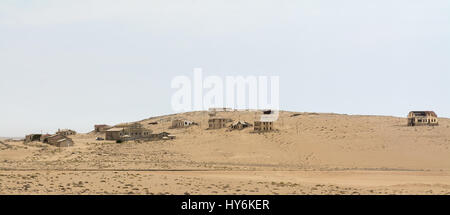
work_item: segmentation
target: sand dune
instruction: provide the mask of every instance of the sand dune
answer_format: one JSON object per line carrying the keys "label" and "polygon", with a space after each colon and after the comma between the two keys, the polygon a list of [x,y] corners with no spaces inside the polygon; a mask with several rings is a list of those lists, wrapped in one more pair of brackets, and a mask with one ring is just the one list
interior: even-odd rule
{"label": "sand dune", "polygon": [[[405,118],[382,116],[365,116],[307,113],[281,112],[279,120],[274,124],[277,131],[258,134],[252,132],[252,127],[237,132],[226,129],[207,130],[208,113],[203,111],[149,118],[139,122],[155,132],[167,131],[178,136],[175,140],[140,142],[131,141],[119,144],[109,141],[96,141],[97,133],[73,135],[75,146],[67,148],[60,148],[37,142],[24,144],[20,142],[6,142],[11,147],[0,147],[0,194],[127,194],[271,194],[450,194],[450,119],[440,118],[440,127],[407,127]],[[240,111],[217,113],[221,116],[252,123],[260,116],[257,112]],[[169,129],[172,120],[178,118],[192,120],[200,124],[182,129]],[[157,121],[157,125],[148,124]]]}

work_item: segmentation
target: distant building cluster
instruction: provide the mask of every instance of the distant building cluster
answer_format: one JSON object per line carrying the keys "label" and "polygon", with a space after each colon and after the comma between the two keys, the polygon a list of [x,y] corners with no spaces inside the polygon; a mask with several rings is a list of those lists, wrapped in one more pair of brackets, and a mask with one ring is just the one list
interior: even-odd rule
{"label": "distant building cluster", "polygon": [[[164,131],[160,133],[153,133],[152,129],[145,128],[141,123],[125,123],[112,126],[102,124],[94,125],[94,132],[104,134],[104,138],[98,136],[96,140],[124,141],[137,140],[149,141],[158,140],[168,140],[175,139],[176,136]],[[270,110],[264,110],[253,124],[242,120],[233,121],[233,119],[225,117],[221,117],[216,114],[219,112],[233,111],[227,108],[213,108],[209,110],[208,130],[221,129],[228,128],[229,131],[236,130],[242,130],[253,126],[253,133],[276,131],[274,124],[277,119],[277,115],[274,115],[274,111]],[[74,146],[74,141],[69,136],[78,134],[76,131],[69,129],[59,129],[53,134],[30,134],[25,136],[24,142],[40,142],[59,147],[63,147]],[[439,125],[437,114],[433,111],[410,111],[407,117],[407,126],[435,126]],[[148,123],[148,125],[156,125],[167,122],[172,124],[168,129],[181,129],[200,124],[186,119],[179,119],[165,118],[158,121]]]}
{"label": "distant building cluster", "polygon": [[[210,112],[209,114],[210,118],[208,121],[208,129],[215,129],[230,128],[230,130],[240,130],[253,126],[255,132],[267,132],[274,131],[274,121],[276,120],[272,115],[274,112],[271,110],[263,110],[259,120],[255,120],[253,125],[247,122],[239,120],[235,122],[231,119],[230,118],[226,118],[216,117],[216,114],[210,114],[213,113],[217,113],[215,112]],[[213,110],[216,111],[216,109]]]}
{"label": "distant building cluster", "polygon": [[[120,141],[141,140],[146,141],[175,139],[175,136],[167,132],[155,133],[151,130],[138,123],[127,123],[114,126],[102,125],[94,125],[95,132],[100,133],[105,132],[105,140]],[[216,113],[234,111],[230,108],[210,108],[208,114],[210,118],[208,120],[208,130],[221,129],[227,128],[230,130],[242,130],[246,128],[254,126],[254,132],[267,132],[274,131],[274,120],[268,116],[274,112],[270,110],[262,111],[260,118],[252,124],[248,122],[240,120],[234,121],[230,118],[222,117],[218,117]],[[171,124],[167,129],[181,129],[191,127],[199,124],[193,121],[185,119],[167,119],[160,119],[159,122],[155,121],[146,124],[151,125],[157,125],[161,123],[170,122]],[[98,140],[103,140],[103,138],[98,138]]]}
{"label": "distant building cluster", "polygon": [[74,141],[70,138],[67,136],[74,135],[77,133],[73,130],[67,129],[58,129],[58,131],[54,134],[53,135],[49,134],[32,134],[26,135],[24,141],[25,143],[34,142],[40,142],[44,143],[58,147],[67,147],[72,146],[74,145]]}

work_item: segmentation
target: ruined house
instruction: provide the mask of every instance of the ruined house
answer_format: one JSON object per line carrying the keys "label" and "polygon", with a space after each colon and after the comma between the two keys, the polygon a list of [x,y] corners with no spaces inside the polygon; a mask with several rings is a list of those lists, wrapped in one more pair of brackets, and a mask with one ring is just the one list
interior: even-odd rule
{"label": "ruined house", "polygon": [[113,128],[109,129],[105,132],[105,139],[108,140],[133,140],[150,138],[151,136],[152,131],[149,129],[144,128],[141,124],[137,123],[134,123],[130,124],[122,124],[118,125]]}
{"label": "ruined house", "polygon": [[75,135],[76,133],[75,131],[68,129],[57,129],[59,130],[55,133],[58,134],[66,136]]}
{"label": "ruined house", "polygon": [[47,137],[42,141],[45,143],[47,143],[54,146],[61,147],[67,147],[75,145],[72,139],[60,134],[56,134]]}
{"label": "ruined house", "polygon": [[99,124],[101,125],[94,125],[94,131],[97,132],[107,132],[105,131],[111,128],[111,126],[103,124]]}
{"label": "ruined house", "polygon": [[121,139],[124,134],[124,128],[111,128],[107,130],[106,129],[105,135],[105,139],[108,140],[121,140]]}
{"label": "ruined house", "polygon": [[228,123],[232,121],[231,119],[223,118],[212,118],[208,120],[209,129],[218,129],[225,128],[227,123]]}
{"label": "ruined house", "polygon": [[244,121],[238,121],[233,123],[232,123],[230,127],[233,130],[241,130],[248,127],[253,126],[249,123]]}
{"label": "ruined house", "polygon": [[408,114],[407,125],[410,126],[423,126],[427,125],[430,126],[434,126],[438,125],[438,119],[437,114],[433,111],[412,111]]}
{"label": "ruined house", "polygon": [[26,143],[36,141],[40,141],[42,136],[41,134],[28,134],[30,135],[26,135],[25,138],[24,142]]}
{"label": "ruined house", "polygon": [[188,120],[184,120],[176,119],[178,120],[174,120],[173,119],[171,128],[182,128],[190,126],[196,124],[193,122]]}
{"label": "ruined house", "polygon": [[254,124],[254,131],[261,132],[272,131],[274,129],[273,125],[274,125],[273,121],[261,120],[259,121],[255,121]]}

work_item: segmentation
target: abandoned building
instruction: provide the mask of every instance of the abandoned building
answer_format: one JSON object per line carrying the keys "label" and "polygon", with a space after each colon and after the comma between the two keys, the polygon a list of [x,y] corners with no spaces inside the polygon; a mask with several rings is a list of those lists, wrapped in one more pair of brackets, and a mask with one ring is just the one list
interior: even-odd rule
{"label": "abandoned building", "polygon": [[212,118],[208,120],[209,129],[218,129],[225,128],[227,123],[232,122],[232,120],[231,119],[223,118]]}
{"label": "abandoned building", "polygon": [[31,134],[26,136],[24,141],[27,143],[28,142],[39,141],[45,143],[47,143],[54,146],[60,147],[64,147],[73,146],[74,144],[75,143],[71,139],[64,135],[60,134],[51,135],[47,134],[44,135],[40,134]]}
{"label": "abandoned building", "polygon": [[47,137],[42,141],[45,143],[47,143],[54,146],[61,147],[67,147],[75,145],[72,139],[60,134],[56,134]]}
{"label": "abandoned building", "polygon": [[259,121],[255,121],[254,124],[254,131],[260,132],[271,131],[273,130],[273,121],[269,121],[261,120]]}
{"label": "abandoned building", "polygon": [[233,130],[241,130],[248,127],[253,126],[249,123],[244,121],[238,121],[233,123],[232,123],[230,127]]}
{"label": "abandoned building", "polygon": [[68,129],[57,129],[59,130],[55,133],[58,134],[66,136],[75,135],[76,133],[75,131]]}
{"label": "abandoned building", "polygon": [[124,124],[118,125],[113,128],[109,129],[105,132],[105,139],[108,140],[132,140],[149,138],[151,135],[152,131],[149,129],[144,128],[141,124],[137,123],[134,123],[130,124]]}
{"label": "abandoned building", "polygon": [[411,111],[408,115],[407,125],[410,126],[422,126],[426,125],[430,126],[434,126],[438,125],[438,119],[437,114],[433,111]]}
{"label": "abandoned building", "polygon": [[178,120],[174,120],[173,119],[171,128],[182,128],[186,127],[197,124],[193,122],[188,120],[182,120],[176,119]]}
{"label": "abandoned building", "polygon": [[103,124],[99,125],[94,125],[94,131],[97,132],[107,132],[105,131],[109,129],[110,127],[111,129],[111,126]]}
{"label": "abandoned building", "polygon": [[112,128],[108,130],[107,129],[105,139],[108,140],[113,140],[117,141],[118,140],[122,141],[139,140],[143,140],[154,141],[158,140],[175,139],[175,135],[170,135],[170,133],[166,132],[157,133],[153,134],[152,131],[144,128],[143,127],[141,131],[137,132],[135,128],[133,131],[126,128]]}
{"label": "abandoned building", "polygon": [[41,139],[42,135],[40,134],[29,134],[31,135],[26,135],[25,138],[24,142],[26,143],[36,141],[41,141]]}
{"label": "abandoned building", "polygon": [[68,138],[63,138],[65,139],[61,139],[56,142],[57,143],[51,144],[58,147],[69,147],[74,145],[74,143],[72,139]]}
{"label": "abandoned building", "polygon": [[121,140],[121,139],[124,134],[124,128],[109,128],[105,133],[105,139],[108,140]]}

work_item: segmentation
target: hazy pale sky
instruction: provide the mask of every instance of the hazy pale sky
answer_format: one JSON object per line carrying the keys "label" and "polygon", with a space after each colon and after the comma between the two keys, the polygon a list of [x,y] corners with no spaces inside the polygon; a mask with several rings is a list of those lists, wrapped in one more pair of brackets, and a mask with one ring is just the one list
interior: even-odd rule
{"label": "hazy pale sky", "polygon": [[103,0],[94,1],[72,0],[1,0],[0,8],[0,136],[21,136],[28,133],[53,132],[59,128],[71,128],[83,133],[92,130],[94,124],[113,124],[144,119],[152,116],[171,113],[171,96],[176,91],[169,86],[172,78],[178,75],[192,76],[193,67],[202,67],[205,75],[278,75],[280,79],[280,105],[283,110],[405,116],[411,110],[435,110],[441,117],[450,117],[450,1],[446,0],[311,0],[305,1],[291,0],[229,0],[125,1]]}

